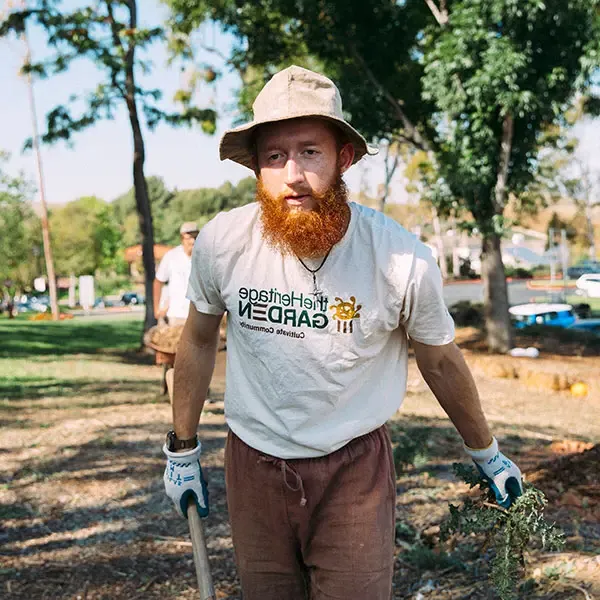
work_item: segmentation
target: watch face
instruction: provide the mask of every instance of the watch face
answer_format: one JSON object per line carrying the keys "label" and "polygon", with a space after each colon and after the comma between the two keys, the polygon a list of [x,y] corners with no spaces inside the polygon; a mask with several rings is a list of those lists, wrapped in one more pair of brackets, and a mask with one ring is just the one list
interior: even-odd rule
{"label": "watch face", "polygon": [[167,449],[170,451],[174,451],[175,449],[176,433],[172,430],[167,433],[166,440]]}

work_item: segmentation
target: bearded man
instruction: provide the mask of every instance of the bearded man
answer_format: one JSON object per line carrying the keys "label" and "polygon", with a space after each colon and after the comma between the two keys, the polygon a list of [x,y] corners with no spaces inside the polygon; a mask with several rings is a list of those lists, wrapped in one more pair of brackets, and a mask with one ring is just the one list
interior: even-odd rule
{"label": "bearded man", "polygon": [[462,437],[466,450],[493,486],[499,503],[506,507],[521,491],[521,471],[500,452],[483,415],[475,384],[454,339],[454,326],[443,301],[441,276],[428,248],[395,222],[380,213],[348,201],[342,174],[362,157],[376,152],[343,118],[340,95],[333,82],[319,74],[293,66],[276,74],[256,97],[253,122],[224,133],[219,155],[253,169],[257,178],[257,202],[217,216],[201,230],[194,247],[188,293],[191,306],[176,358],[173,406],[174,430],[169,432],[164,450],[168,458],[164,479],[167,492],[182,515],[191,495],[203,516],[208,514],[208,497],[199,462],[201,449],[196,432],[215,362],[221,316],[228,312],[228,351],[225,410],[229,430],[225,456],[227,498],[238,570],[245,600],[324,600],[328,599],[387,600],[391,597],[394,550],[396,483],[391,445],[385,423],[399,408],[406,390],[409,339],[423,376]]}

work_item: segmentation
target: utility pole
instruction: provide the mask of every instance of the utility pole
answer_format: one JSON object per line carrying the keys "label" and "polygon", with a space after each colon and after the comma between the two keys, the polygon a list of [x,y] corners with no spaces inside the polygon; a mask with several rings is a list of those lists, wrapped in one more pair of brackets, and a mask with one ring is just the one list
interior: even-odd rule
{"label": "utility pole", "polygon": [[[53,320],[59,321],[59,311],[56,282],[51,245],[49,225],[41,153],[39,142],[39,138],[33,81],[31,73],[27,73],[26,76],[32,125],[32,131],[33,149],[36,157],[36,161],[41,209],[42,213],[41,218],[43,244],[47,275],[52,316]],[[25,29],[22,34],[22,39],[26,46],[25,64],[31,63],[31,50],[26,31]],[[21,0],[20,9],[25,9],[25,1]],[[12,9],[9,2],[9,10]]]}

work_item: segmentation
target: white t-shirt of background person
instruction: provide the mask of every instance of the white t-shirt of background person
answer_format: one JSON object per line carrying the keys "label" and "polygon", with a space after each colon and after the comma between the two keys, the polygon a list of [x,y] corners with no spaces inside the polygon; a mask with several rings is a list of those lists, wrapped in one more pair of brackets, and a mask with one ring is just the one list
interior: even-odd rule
{"label": "white t-shirt of background person", "polygon": [[187,319],[189,309],[189,301],[186,296],[187,289],[191,271],[192,261],[191,257],[186,254],[181,245],[170,250],[166,253],[161,261],[156,273],[156,279],[164,283],[168,283],[169,287],[168,299],[169,305],[166,317]]}
{"label": "white t-shirt of background person", "polygon": [[[344,237],[333,249],[316,276],[323,297],[314,299],[312,277],[295,256],[284,256],[262,239],[259,204],[254,203],[219,214],[203,227],[194,245],[188,296],[199,312],[217,315],[228,312],[225,414],[228,425],[245,443],[259,451],[285,459],[316,457],[331,453],[355,438],[382,426],[399,408],[405,395],[408,365],[408,337],[427,345],[443,345],[454,341],[454,324],[443,301],[441,273],[428,248],[404,228],[379,212],[351,202],[351,221]],[[313,269],[322,260],[304,261]]]}

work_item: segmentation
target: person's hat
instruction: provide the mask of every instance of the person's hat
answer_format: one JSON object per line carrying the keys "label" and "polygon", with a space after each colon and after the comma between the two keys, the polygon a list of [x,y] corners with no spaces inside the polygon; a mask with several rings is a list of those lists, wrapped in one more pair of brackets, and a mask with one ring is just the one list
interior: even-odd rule
{"label": "person's hat", "polygon": [[195,222],[184,222],[181,226],[179,232],[180,230],[180,234],[192,233],[196,233],[200,230]]}
{"label": "person's hat", "polygon": [[318,73],[296,66],[292,66],[275,74],[259,93],[253,105],[254,121],[225,132],[220,142],[220,160],[230,159],[242,165],[252,169],[253,152],[251,148],[252,134],[258,126],[290,119],[306,117],[316,117],[325,119],[339,127],[355,148],[354,164],[366,154],[373,155],[378,153],[378,149],[367,144],[366,140],[343,118],[341,97],[338,89],[330,79]]}

